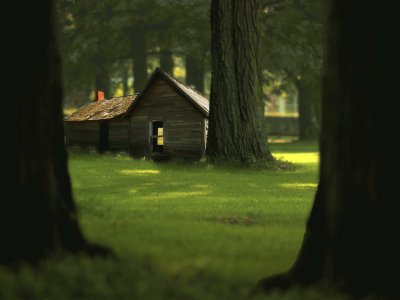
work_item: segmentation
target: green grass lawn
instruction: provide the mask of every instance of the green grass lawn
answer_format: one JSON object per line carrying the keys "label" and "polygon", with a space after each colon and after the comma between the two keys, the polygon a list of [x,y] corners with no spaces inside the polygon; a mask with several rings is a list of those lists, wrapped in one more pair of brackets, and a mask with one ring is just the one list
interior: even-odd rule
{"label": "green grass lawn", "polygon": [[[16,274],[0,268],[0,299],[68,299],[73,298],[96,299],[243,299],[250,289],[261,277],[286,270],[294,260],[301,243],[305,222],[316,190],[318,160],[317,145],[309,143],[271,145],[274,156],[299,164],[295,171],[275,171],[217,168],[203,164],[195,165],[172,163],[157,164],[144,160],[134,160],[126,156],[75,153],[70,156],[70,171],[81,224],[86,235],[90,240],[109,246],[116,252],[118,259],[88,259],[84,257],[55,257],[33,269],[27,266]],[[292,300],[293,296],[284,296]]]}

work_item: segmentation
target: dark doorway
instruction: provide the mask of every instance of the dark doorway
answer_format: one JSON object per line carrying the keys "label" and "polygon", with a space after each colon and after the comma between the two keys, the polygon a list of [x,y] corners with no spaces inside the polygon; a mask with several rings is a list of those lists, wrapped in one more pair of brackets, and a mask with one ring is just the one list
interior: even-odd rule
{"label": "dark doorway", "polygon": [[107,123],[100,123],[99,126],[99,152],[103,152],[107,150],[108,149],[109,137],[109,124]]}
{"label": "dark doorway", "polygon": [[151,152],[154,153],[163,153],[164,151],[164,132],[163,121],[152,121],[151,124],[151,138],[150,136],[151,142]]}

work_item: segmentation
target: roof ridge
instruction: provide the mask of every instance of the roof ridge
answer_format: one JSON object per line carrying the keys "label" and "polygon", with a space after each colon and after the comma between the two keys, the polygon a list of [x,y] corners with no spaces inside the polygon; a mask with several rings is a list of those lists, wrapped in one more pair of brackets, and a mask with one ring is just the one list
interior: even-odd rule
{"label": "roof ridge", "polygon": [[170,74],[163,71],[159,68],[157,68],[158,70],[162,72],[172,80],[173,80],[191,90],[201,96],[209,100],[207,96],[196,89],[191,87],[191,86],[184,83],[174,77]]}

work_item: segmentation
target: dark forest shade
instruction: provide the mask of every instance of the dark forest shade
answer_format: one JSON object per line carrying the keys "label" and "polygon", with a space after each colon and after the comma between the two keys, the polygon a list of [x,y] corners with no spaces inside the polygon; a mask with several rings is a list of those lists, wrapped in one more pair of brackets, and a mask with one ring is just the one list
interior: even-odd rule
{"label": "dark forest shade", "polygon": [[19,42],[13,46],[18,54],[17,61],[18,75],[15,79],[17,86],[13,100],[15,120],[9,131],[13,132],[14,140],[10,143],[15,159],[12,166],[13,174],[9,187],[13,192],[7,194],[7,201],[1,201],[1,232],[0,265],[25,260],[33,262],[56,251],[89,251],[94,249],[86,241],[82,234],[77,219],[76,207],[72,197],[71,185],[67,167],[67,156],[64,145],[64,134],[61,103],[62,95],[61,63],[55,37],[54,4],[51,0],[25,3],[15,33]]}
{"label": "dark forest shade", "polygon": [[194,86],[197,90],[203,93],[204,91],[204,85],[205,69],[204,62],[200,59],[192,55],[186,55],[185,63],[186,77],[186,84],[190,86]]}
{"label": "dark forest shade", "polygon": [[[296,284],[314,284],[324,279],[342,290],[350,293],[359,298],[367,294],[382,295],[390,299],[400,299],[397,273],[399,269],[399,212],[397,180],[392,171],[397,155],[388,136],[395,136],[393,121],[396,117],[382,105],[381,99],[389,100],[397,97],[397,92],[390,88],[396,85],[397,77],[390,78],[381,74],[389,74],[398,57],[398,46],[395,51],[392,45],[392,18],[388,16],[393,8],[384,3],[364,0],[363,5],[343,0],[332,1],[330,21],[328,35],[329,39],[323,88],[322,123],[320,181],[311,214],[308,221],[303,244],[296,262],[289,272],[262,280],[257,288],[268,292],[274,288],[287,288]],[[353,21],[357,14],[357,22]]]}
{"label": "dark forest shade", "polygon": [[212,75],[211,84],[209,130],[207,148],[207,155],[211,160],[238,161],[244,163],[262,162],[271,158],[264,127],[263,104],[261,98],[260,67],[259,63],[260,47],[260,1],[255,0],[243,1],[213,0],[211,6],[212,52]]}
{"label": "dark forest shade", "polygon": [[133,30],[132,29],[131,38],[132,55],[133,63],[134,91],[136,93],[141,92],[145,85],[147,78],[148,78],[147,73],[147,36],[146,31],[142,28],[137,28]]}
{"label": "dark forest shade", "polygon": [[[156,69],[148,81],[142,93],[136,96],[119,97],[90,104],[82,108],[66,119],[66,139],[67,145],[75,145],[84,147],[93,146],[102,151],[106,150],[117,151],[127,151],[134,156],[143,157],[150,157],[155,153],[164,153],[170,156],[193,158],[199,158],[204,154],[206,142],[206,124],[208,116],[208,100],[192,89],[178,82],[173,78],[159,69]],[[151,131],[161,123],[163,130],[163,144],[161,148],[153,144],[156,134]],[[108,147],[104,150],[104,127],[108,125]],[[112,114],[106,114],[109,110]]]}

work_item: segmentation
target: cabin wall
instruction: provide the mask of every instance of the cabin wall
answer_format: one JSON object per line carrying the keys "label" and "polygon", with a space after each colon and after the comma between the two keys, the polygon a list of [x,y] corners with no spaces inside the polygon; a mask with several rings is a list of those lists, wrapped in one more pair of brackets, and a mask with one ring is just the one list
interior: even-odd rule
{"label": "cabin wall", "polygon": [[87,147],[92,146],[97,148],[99,144],[99,122],[65,122],[66,136],[66,144],[69,146],[76,146]]}
{"label": "cabin wall", "polygon": [[127,120],[114,120],[109,122],[109,130],[108,145],[108,149],[112,151],[122,150],[124,151],[128,151],[129,145],[129,121]]}
{"label": "cabin wall", "polygon": [[173,90],[164,80],[156,79],[147,91],[139,105],[130,116],[130,152],[135,155],[142,156],[148,156],[150,153],[150,122],[159,120],[164,122],[164,151],[175,156],[192,157],[199,157],[203,154],[205,149],[204,130],[205,126],[204,117],[195,107],[184,98]]}

